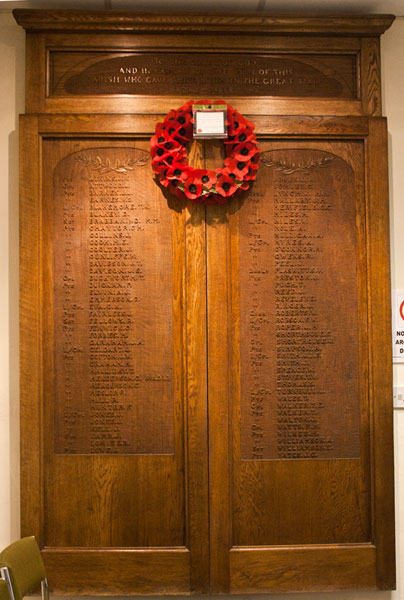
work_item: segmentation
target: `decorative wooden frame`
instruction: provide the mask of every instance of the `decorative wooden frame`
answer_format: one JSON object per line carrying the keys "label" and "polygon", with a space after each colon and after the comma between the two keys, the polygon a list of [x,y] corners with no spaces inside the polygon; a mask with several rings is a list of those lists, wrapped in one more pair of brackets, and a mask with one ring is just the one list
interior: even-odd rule
{"label": "decorative wooden frame", "polygon": [[[298,94],[288,98],[264,97],[244,99],[234,89],[226,100],[234,102],[241,113],[252,114],[364,115],[381,116],[380,48],[379,37],[391,24],[394,19],[391,15],[353,15],[349,17],[298,17],[191,15],[118,13],[113,11],[36,11],[20,9],[14,11],[17,22],[27,30],[26,108],[29,113],[123,113],[132,112],[153,114],[166,113],[166,99],[160,95],[129,96],[52,97],[49,93],[51,70],[50,53],[70,50],[76,52],[92,51],[101,52],[117,48],[121,52],[148,52],[149,48],[184,52],[210,49],[215,52],[241,51],[251,55],[263,53],[287,55],[299,53],[308,56],[317,53],[349,54],[357,61],[357,76],[358,96],[354,99],[298,98]],[[169,92],[171,104],[180,107],[184,96]]]}
{"label": "decorative wooden frame", "polygon": [[[64,593],[248,593],[395,588],[390,302],[386,123],[381,117],[379,36],[392,22],[391,16],[313,17],[244,17],[164,15],[140,15],[131,13],[15,10],[16,20],[27,29],[27,116],[21,117],[21,375],[22,535],[35,533],[43,552],[51,588]],[[175,299],[182,311],[184,430],[184,489],[187,497],[184,546],[165,548],[58,547],[49,545],[45,497],[47,465],[45,448],[46,430],[44,399],[46,380],[42,353],[49,342],[44,335],[44,323],[48,317],[44,297],[44,282],[51,267],[44,248],[43,233],[47,216],[43,209],[42,158],[43,139],[85,138],[120,139],[152,136],[155,124],[173,106],[179,106],[185,98],[180,95],[107,95],[50,97],[49,92],[49,52],[67,49],[82,52],[90,46],[98,51],[172,50],[186,53],[188,48],[245,53],[321,53],[331,46],[333,52],[356,56],[357,98],[230,97],[236,108],[254,120],[258,138],[288,140],[355,140],[364,144],[366,244],[361,250],[367,265],[368,384],[371,536],[365,543],[315,544],[288,546],[236,546],[232,540],[232,486],[231,387],[229,377],[237,351],[232,342],[233,321],[231,260],[238,219],[236,212],[228,214],[226,207],[191,207],[173,216],[183,266],[178,281],[183,292]]]}

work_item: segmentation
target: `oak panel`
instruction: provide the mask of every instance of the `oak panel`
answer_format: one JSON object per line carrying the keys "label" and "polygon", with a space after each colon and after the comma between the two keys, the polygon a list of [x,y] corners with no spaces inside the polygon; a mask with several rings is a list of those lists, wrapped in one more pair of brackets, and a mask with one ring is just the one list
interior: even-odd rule
{"label": "oak panel", "polygon": [[42,365],[40,349],[41,333],[41,294],[39,256],[40,237],[39,216],[41,202],[39,192],[39,171],[32,169],[32,161],[39,161],[40,151],[40,143],[38,137],[38,121],[36,117],[20,118],[20,146],[22,150],[20,156],[20,314],[20,412],[21,426],[20,430],[21,440],[21,529],[28,532],[34,530],[37,534],[39,543],[43,544],[43,516],[41,508],[43,504],[42,469],[42,457],[41,453],[43,424],[42,406],[40,401],[42,386]]}
{"label": "oak panel", "polygon": [[231,582],[230,586],[233,593],[258,593],[268,589],[279,592],[296,592],[302,589],[316,591],[342,590],[353,589],[375,588],[375,547],[370,544],[360,546],[350,545],[312,547],[289,547],[256,549],[252,548],[247,550],[233,548],[230,553],[232,572]]}
{"label": "oak panel", "polygon": [[[346,258],[351,264],[336,279],[351,281],[352,292],[344,292],[343,296],[351,295],[350,314],[346,314],[335,286],[326,284],[325,295],[331,287],[330,307],[339,314],[335,327],[342,330],[352,317],[357,323],[357,330],[349,324],[346,331],[353,336],[349,344],[358,358],[356,373],[358,385],[350,388],[351,376],[339,378],[346,383],[349,400],[360,414],[360,458],[304,458],[300,456],[268,460],[262,455],[242,461],[240,430],[247,425],[240,411],[240,382],[246,374],[240,363],[240,353],[249,353],[246,337],[240,334],[240,321],[245,317],[239,303],[241,285],[246,285],[249,277],[243,279],[243,269],[250,275],[249,257],[238,248],[248,249],[252,227],[256,222],[255,207],[261,202],[272,205],[274,201],[274,187],[262,172],[266,167],[262,163],[256,182],[248,194],[223,209],[208,209],[208,274],[208,314],[215,313],[209,321],[209,372],[222,380],[210,383],[211,481],[219,490],[222,503],[213,491],[211,495],[211,525],[214,538],[221,541],[212,550],[223,568],[212,570],[212,591],[245,592],[315,590],[383,587],[392,573],[384,558],[386,545],[393,562],[392,497],[386,494],[380,504],[373,491],[378,479],[372,463],[377,430],[377,451],[382,473],[386,472],[389,482],[392,466],[390,443],[384,444],[381,439],[391,439],[390,423],[384,403],[389,403],[389,369],[381,369],[368,352],[370,332],[375,320],[369,318],[369,309],[375,310],[370,283],[369,259],[373,265],[372,278],[380,274],[379,259],[387,270],[384,218],[381,223],[384,233],[377,233],[381,246],[377,257],[368,251],[373,241],[373,229],[379,221],[370,200],[377,180],[385,181],[383,170],[384,159],[372,163],[372,175],[364,168],[366,157],[376,138],[364,128],[362,134],[350,141],[329,140],[325,123],[317,129],[317,141],[307,121],[305,141],[288,129],[288,117],[275,121],[279,129],[268,127],[269,140],[260,142],[264,157],[277,155],[278,161],[272,160],[269,168],[300,173],[301,181],[314,182],[310,174],[304,179],[307,151],[321,151],[339,157],[345,175],[335,177],[351,217],[338,217],[334,232],[342,225],[338,241],[328,245],[337,251],[338,243],[346,243]],[[262,245],[268,244],[266,269],[274,269],[273,227],[276,217],[267,206],[260,217],[268,218],[261,239]],[[377,372],[378,413],[384,415],[375,423],[372,416],[374,368]],[[328,357],[331,371],[339,355],[350,356],[341,337],[340,344]],[[276,330],[271,328],[263,338],[264,352],[272,352]],[[389,344],[387,333],[378,347],[387,361]],[[378,539],[378,528],[387,514],[388,524]],[[328,176],[318,189],[326,189],[331,184],[332,176]],[[264,311],[272,306],[270,294],[262,306]],[[290,165],[287,160],[287,150],[297,154]],[[245,298],[254,298],[251,280]],[[222,159],[218,148],[214,153],[216,164]],[[319,362],[320,371],[327,370],[327,363]],[[272,370],[272,363],[264,368],[265,375]],[[229,443],[228,455],[223,452],[224,443]],[[383,274],[381,288],[388,291]],[[383,518],[377,516],[387,502]],[[288,222],[293,224],[295,216],[288,214]],[[222,410],[229,404],[229,418]],[[355,361],[346,363],[350,371]],[[296,188],[295,197],[303,196]]]}
{"label": "oak panel", "polygon": [[[385,133],[383,122],[366,117],[381,114],[379,36],[394,19],[385,15],[341,17],[296,17],[199,15],[147,15],[109,11],[16,11],[17,20],[27,29],[27,111],[44,114],[22,120],[21,336],[23,533],[38,535],[53,588],[70,593],[152,593],[301,591],[394,586],[394,545],[391,410],[391,393]],[[323,175],[317,179],[299,175],[319,188],[333,186],[339,189],[338,201],[350,209],[336,213],[337,226],[321,221],[330,240],[323,263],[333,265],[323,282],[322,297],[335,280],[341,281],[339,298],[332,297],[334,346],[327,344],[328,354],[320,352],[323,385],[334,383],[345,412],[329,411],[325,434],[340,440],[336,446],[313,456],[280,457],[269,445],[262,456],[251,456],[248,437],[240,438],[250,425],[246,411],[247,342],[245,314],[254,292],[244,276],[249,263],[244,258],[254,205],[264,202],[269,221],[276,216],[271,206],[275,179],[279,184],[286,161],[293,153],[292,167],[301,167],[310,153]],[[64,196],[58,164],[82,178],[73,193],[88,208],[88,166],[121,170],[110,178],[124,181],[133,175],[131,194],[152,198],[161,227],[146,239],[150,272],[154,247],[158,269],[164,272],[161,295],[152,293],[158,319],[150,305],[138,313],[135,300],[130,310],[131,343],[156,336],[144,355],[132,352],[136,365],[172,373],[172,385],[156,379],[152,395],[143,381],[139,397],[129,388],[124,393],[136,398],[139,421],[93,423],[104,445],[95,450],[87,412],[83,418],[64,414],[66,373],[73,377],[72,402],[77,414],[89,396],[86,388],[90,361],[74,359],[75,369],[66,369],[64,320],[63,289],[67,257],[62,251],[68,234],[54,235],[72,220],[59,206]],[[248,194],[224,207],[185,206],[165,196],[144,166],[128,164],[140,147],[147,155],[148,139],[169,108],[180,106],[194,90],[211,98],[223,98],[254,121],[271,164],[261,165],[259,178]],[[193,149],[194,166],[216,168],[223,160],[223,144],[208,142]],[[87,224],[76,235],[76,272],[82,289],[87,288]],[[264,336],[273,368],[276,361],[271,326]],[[87,156],[88,164],[74,170],[65,156]],[[276,433],[276,418],[270,410],[265,420],[272,423],[266,434],[270,445]],[[111,434],[131,441],[115,455]],[[341,168],[318,164],[321,157],[335,156]],[[88,353],[85,321],[80,331],[85,343],[74,346]],[[132,322],[139,313],[145,328],[137,334]],[[275,245],[271,224],[262,239]],[[111,216],[132,221],[141,216],[130,213]],[[160,73],[151,69],[150,59],[160,59]],[[263,311],[271,307],[271,293],[265,293]],[[122,88],[118,66],[130,79]],[[345,250],[341,255],[337,238],[342,238]],[[193,74],[187,62],[199,65]],[[223,69],[218,81],[217,60]],[[345,295],[346,313],[340,308]]]}
{"label": "oak panel", "polygon": [[[47,458],[45,501],[48,517],[47,545],[104,546],[146,546],[185,545],[183,455],[182,365],[177,363],[175,373],[168,367],[181,347],[182,314],[173,315],[172,295],[181,293],[174,285],[180,280],[172,268],[166,269],[166,284],[160,268],[164,271],[165,253],[173,253],[170,228],[173,216],[168,214],[164,242],[157,246],[155,229],[160,225],[158,189],[150,175],[147,150],[142,150],[144,141],[130,147],[118,142],[80,142],[45,139],[43,143],[44,185],[44,287],[47,310],[44,326],[45,340],[54,340],[53,357],[48,343],[44,349],[46,379],[44,383],[46,419],[50,431],[54,430],[54,444],[49,440],[45,450]],[[177,268],[183,268],[179,253],[183,251],[180,245],[175,248]],[[95,253],[102,255],[103,270],[96,266]],[[91,332],[98,319],[106,320],[106,325]],[[167,395],[167,383],[176,393],[175,401]],[[153,360],[161,342],[166,348]],[[109,526],[106,519],[109,514],[117,515]],[[80,497],[75,492],[75,480],[82,490]],[[115,457],[97,458],[101,454],[119,454]],[[146,415],[151,407],[160,416]],[[129,165],[136,160],[142,161],[141,166]],[[138,454],[138,459],[130,460],[130,453]],[[152,457],[169,453],[176,457]],[[151,235],[148,242],[144,237],[148,229]],[[147,514],[142,513],[141,506],[148,506]],[[164,313],[159,317],[159,307],[164,307]],[[170,381],[155,381],[159,376]],[[121,172],[125,162],[128,173]],[[159,318],[163,321],[160,327],[155,323]],[[161,497],[167,499],[160,509]],[[170,430],[175,433],[175,444]]]}
{"label": "oak panel", "polygon": [[[357,299],[357,269],[352,257],[357,253],[355,195],[354,174],[349,164],[334,153],[305,148],[296,144],[296,148],[263,150],[261,157],[260,177],[248,202],[248,217],[240,210],[239,229],[240,332],[241,346],[241,433],[242,455],[243,459],[284,458],[355,458],[359,457],[359,405],[357,401],[359,378],[358,352],[356,346],[358,334]],[[264,193],[265,189],[271,190],[270,196]]]}
{"label": "oak panel", "polygon": [[189,564],[190,554],[187,549],[145,549],[138,551],[132,551],[125,549],[118,549],[114,551],[103,548],[87,551],[71,548],[61,549],[47,548],[42,552],[49,581],[56,582],[53,588],[55,592],[74,594],[126,594],[130,589],[132,593],[143,594],[158,593],[162,594],[179,593],[186,593],[189,589]]}
{"label": "oak panel", "polygon": [[[22,532],[35,533],[42,546],[54,548],[50,565],[51,587],[59,588],[66,557],[73,556],[78,547],[80,559],[95,576],[89,584],[84,570],[75,583],[75,590],[144,592],[153,589],[162,593],[206,590],[207,572],[207,468],[206,406],[204,386],[199,384],[199,377],[205,366],[205,356],[198,344],[196,321],[204,331],[204,319],[198,311],[204,311],[203,281],[193,288],[193,274],[185,275],[185,216],[174,206],[159,218],[159,212],[166,202],[151,174],[148,150],[139,151],[145,143],[140,139],[106,137],[91,139],[96,122],[86,119],[87,140],[83,132],[55,138],[51,123],[43,123],[39,134],[37,119],[26,117],[23,121],[23,141],[29,157],[37,156],[36,167],[29,167],[37,175],[29,180],[23,196],[22,227],[30,237],[30,243],[24,243],[23,266],[30,281],[29,292],[39,299],[33,303],[38,330],[38,381],[30,377],[32,391],[23,416],[35,431],[23,449],[23,477],[37,497],[37,503],[26,502],[35,515],[35,523],[27,513]],[[144,423],[134,436],[142,444],[116,453],[110,440],[118,434],[124,439],[127,433],[117,433],[119,422],[101,423],[106,443],[101,451],[85,445],[91,433],[91,419],[78,417],[76,413],[88,410],[86,371],[92,368],[91,361],[82,358],[87,351],[72,333],[73,343],[68,346],[61,323],[71,326],[76,310],[88,303],[87,280],[91,255],[88,245],[90,236],[123,219],[126,229],[156,227],[166,218],[161,236],[153,234],[151,244],[166,240],[155,252],[146,271],[138,268],[134,273],[155,278],[165,292],[163,297],[149,300],[151,308],[160,302],[164,316],[161,327],[152,327],[158,309],[141,319],[142,339],[159,339],[164,348],[154,347],[152,353],[160,355],[145,370],[169,356],[174,367],[172,380],[173,400],[152,391],[152,402],[163,402],[162,414],[171,433],[171,442],[166,429],[158,434],[159,418],[155,419],[148,434]],[[95,216],[87,204],[91,198],[103,203],[117,202],[119,206],[92,228],[87,226]],[[80,283],[80,298],[59,296],[59,312],[54,318],[55,294],[65,281],[71,286],[72,280]],[[132,169],[148,169],[144,176],[135,178],[135,187],[121,187],[116,194],[112,183],[117,177],[134,176]],[[196,227],[187,243],[193,255],[204,236],[202,225],[200,236]],[[58,384],[62,393],[57,404],[80,402],[75,407],[56,408],[54,389]],[[72,258],[61,252],[68,241],[66,236],[73,225]],[[73,347],[79,357],[71,369],[67,369],[63,356],[69,356]],[[120,241],[113,246],[119,254],[108,258],[112,269],[118,269]],[[100,183],[106,172],[110,180],[95,193],[88,184]],[[153,388],[167,384],[161,377],[146,378]],[[65,385],[68,370],[68,377],[75,382],[73,393],[66,396]],[[130,306],[135,320],[139,294],[131,297]],[[73,274],[64,271],[74,259],[81,256]],[[76,178],[81,181],[80,194],[70,183]],[[38,470],[32,469],[29,456],[38,458]],[[23,369],[30,373],[32,361],[23,359]],[[143,239],[136,252],[139,256],[147,250]],[[135,369],[142,369],[142,361],[134,353]],[[127,274],[120,278],[113,272],[119,290]],[[155,202],[155,207],[146,219],[144,209]],[[107,577],[103,573],[110,556],[112,561]],[[117,584],[110,573],[120,569]],[[194,360],[191,353],[193,335],[196,343]],[[81,335],[86,335],[87,326],[80,323]],[[59,358],[57,379],[55,375],[55,356]],[[196,565],[191,578],[191,563]],[[185,311],[188,301],[193,309]],[[118,207],[130,203],[132,208]],[[159,251],[166,255],[158,260]],[[111,399],[112,409],[118,404]]]}
{"label": "oak panel", "polygon": [[[373,461],[373,535],[378,548],[377,559],[377,576],[378,586],[382,589],[395,589],[394,475],[393,414],[391,402],[392,392],[391,329],[389,236],[388,184],[387,167],[387,126],[385,118],[371,120],[370,133],[366,146],[367,181],[368,185],[368,208],[369,214],[368,229],[369,233],[368,260],[370,300],[369,307],[370,333],[371,344],[369,350],[369,358],[371,366],[370,395],[370,411],[372,431],[371,449]],[[378,281],[384,281],[385,285],[377,285]],[[382,442],[380,438],[380,432],[384,432]]]}
{"label": "oak panel", "polygon": [[380,39],[370,37],[362,40],[361,65],[361,79],[364,83],[363,86],[362,99],[363,111],[372,116],[381,116],[381,82],[380,59]]}
{"label": "oak panel", "polygon": [[[236,361],[240,360],[240,377],[233,381],[234,390],[232,427],[233,437],[233,545],[250,545],[370,542],[369,418],[366,413],[368,384],[367,361],[367,332],[366,291],[365,234],[363,148],[362,142],[262,142],[263,162],[254,189],[237,213],[237,231],[232,248],[231,269],[238,269],[239,277],[232,275],[234,318],[233,333]],[[314,236],[303,253],[295,246],[285,253],[280,236],[291,236],[292,242],[299,234]],[[271,298],[288,291],[295,297],[297,289],[303,309],[285,308],[284,300],[278,308]],[[260,249],[261,281],[257,282],[250,251]],[[250,387],[254,382],[254,413],[262,406],[262,415],[252,416]],[[271,204],[275,212],[258,212],[254,207],[260,203]],[[254,292],[257,296],[257,307],[245,307],[246,299],[254,303]],[[288,342],[278,334],[293,333],[288,352]],[[342,437],[339,451],[334,444],[339,430]],[[289,440],[293,442],[290,452],[284,451]],[[246,362],[253,368],[249,378]],[[235,251],[241,253],[232,265]],[[296,415],[295,402],[302,410]],[[262,345],[252,347],[251,339]],[[345,299],[351,294],[349,309]],[[249,256],[243,260],[243,248]],[[346,426],[338,422],[342,415]],[[320,251],[324,242],[328,250]],[[329,166],[320,162],[329,159]],[[285,254],[290,260],[283,264]],[[240,236],[237,250],[235,239]]]}
{"label": "oak panel", "polygon": [[[180,105],[192,95],[244,100],[242,111],[260,114],[380,114],[380,93],[379,36],[391,24],[393,17],[386,15],[357,16],[340,18],[298,17],[245,16],[197,15],[142,15],[134,13],[56,11],[15,11],[16,20],[28,31],[27,47],[29,91],[26,98],[28,110],[34,112],[66,113],[93,112],[128,112],[128,95],[132,97],[131,110],[138,112],[165,112],[164,96],[181,95]],[[213,66],[219,62],[221,66],[220,78]]]}
{"label": "oak panel", "polygon": [[[209,53],[196,47],[194,52],[177,52],[151,53],[146,51],[126,54],[119,52],[91,52],[87,50],[65,51],[50,51],[49,56],[50,73],[48,82],[49,96],[103,96],[125,94],[170,96],[179,92],[184,95],[259,96],[357,98],[357,54],[289,54],[279,55],[273,53],[252,55],[237,53],[227,54],[218,51]],[[220,78],[212,67],[212,63],[220,64]]]}
{"label": "oak panel", "polygon": [[118,11],[36,10],[16,9],[13,13],[18,23],[28,31],[50,31],[67,30],[79,32],[88,30],[109,32],[130,31],[197,31],[232,32],[293,33],[338,33],[365,35],[372,33],[376,35],[383,33],[395,17],[391,15],[354,15],[346,16],[330,15],[324,16],[246,15],[193,15],[165,13],[146,14],[133,11]]}

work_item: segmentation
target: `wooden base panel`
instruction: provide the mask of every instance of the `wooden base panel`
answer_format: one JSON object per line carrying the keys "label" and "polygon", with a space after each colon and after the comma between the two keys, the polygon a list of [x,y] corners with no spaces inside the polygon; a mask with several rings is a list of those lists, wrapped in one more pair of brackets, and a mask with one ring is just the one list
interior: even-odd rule
{"label": "wooden base panel", "polygon": [[97,549],[73,548],[46,548],[42,553],[49,581],[58,583],[50,590],[56,593],[77,594],[81,595],[90,594],[104,595],[115,594],[172,594],[189,593],[190,589],[189,579],[190,553],[187,548],[159,549],[109,549],[101,548]]}
{"label": "wooden base panel", "polygon": [[239,548],[233,548],[230,553],[230,593],[261,593],[265,591],[277,592],[318,591],[353,589],[372,589],[376,588],[375,571],[376,550],[374,546],[369,544],[361,545],[346,545],[290,547],[256,548],[243,549]]}

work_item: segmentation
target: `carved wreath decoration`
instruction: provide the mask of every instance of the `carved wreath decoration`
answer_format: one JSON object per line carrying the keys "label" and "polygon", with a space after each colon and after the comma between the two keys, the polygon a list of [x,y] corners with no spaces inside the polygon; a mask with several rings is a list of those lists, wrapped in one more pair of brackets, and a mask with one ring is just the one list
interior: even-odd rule
{"label": "carved wreath decoration", "polygon": [[[260,160],[260,152],[254,132],[255,125],[246,119],[236,110],[227,104],[227,115],[228,137],[225,141],[226,151],[224,167],[212,170],[191,168],[188,163],[186,145],[193,139],[193,100],[189,100],[177,110],[171,110],[162,122],[156,125],[155,134],[151,139],[151,147],[152,167],[162,185],[181,199],[189,199],[198,204],[223,204],[249,188],[251,181],[255,180]],[[199,100],[196,104],[226,104],[222,101]]]}

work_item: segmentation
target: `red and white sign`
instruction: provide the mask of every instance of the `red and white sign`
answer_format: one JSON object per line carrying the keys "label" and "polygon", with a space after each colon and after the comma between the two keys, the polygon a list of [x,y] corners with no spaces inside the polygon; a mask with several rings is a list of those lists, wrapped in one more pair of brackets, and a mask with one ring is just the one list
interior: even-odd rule
{"label": "red and white sign", "polygon": [[404,362],[404,290],[393,290],[392,297],[392,317],[393,339],[393,363],[399,363]]}

